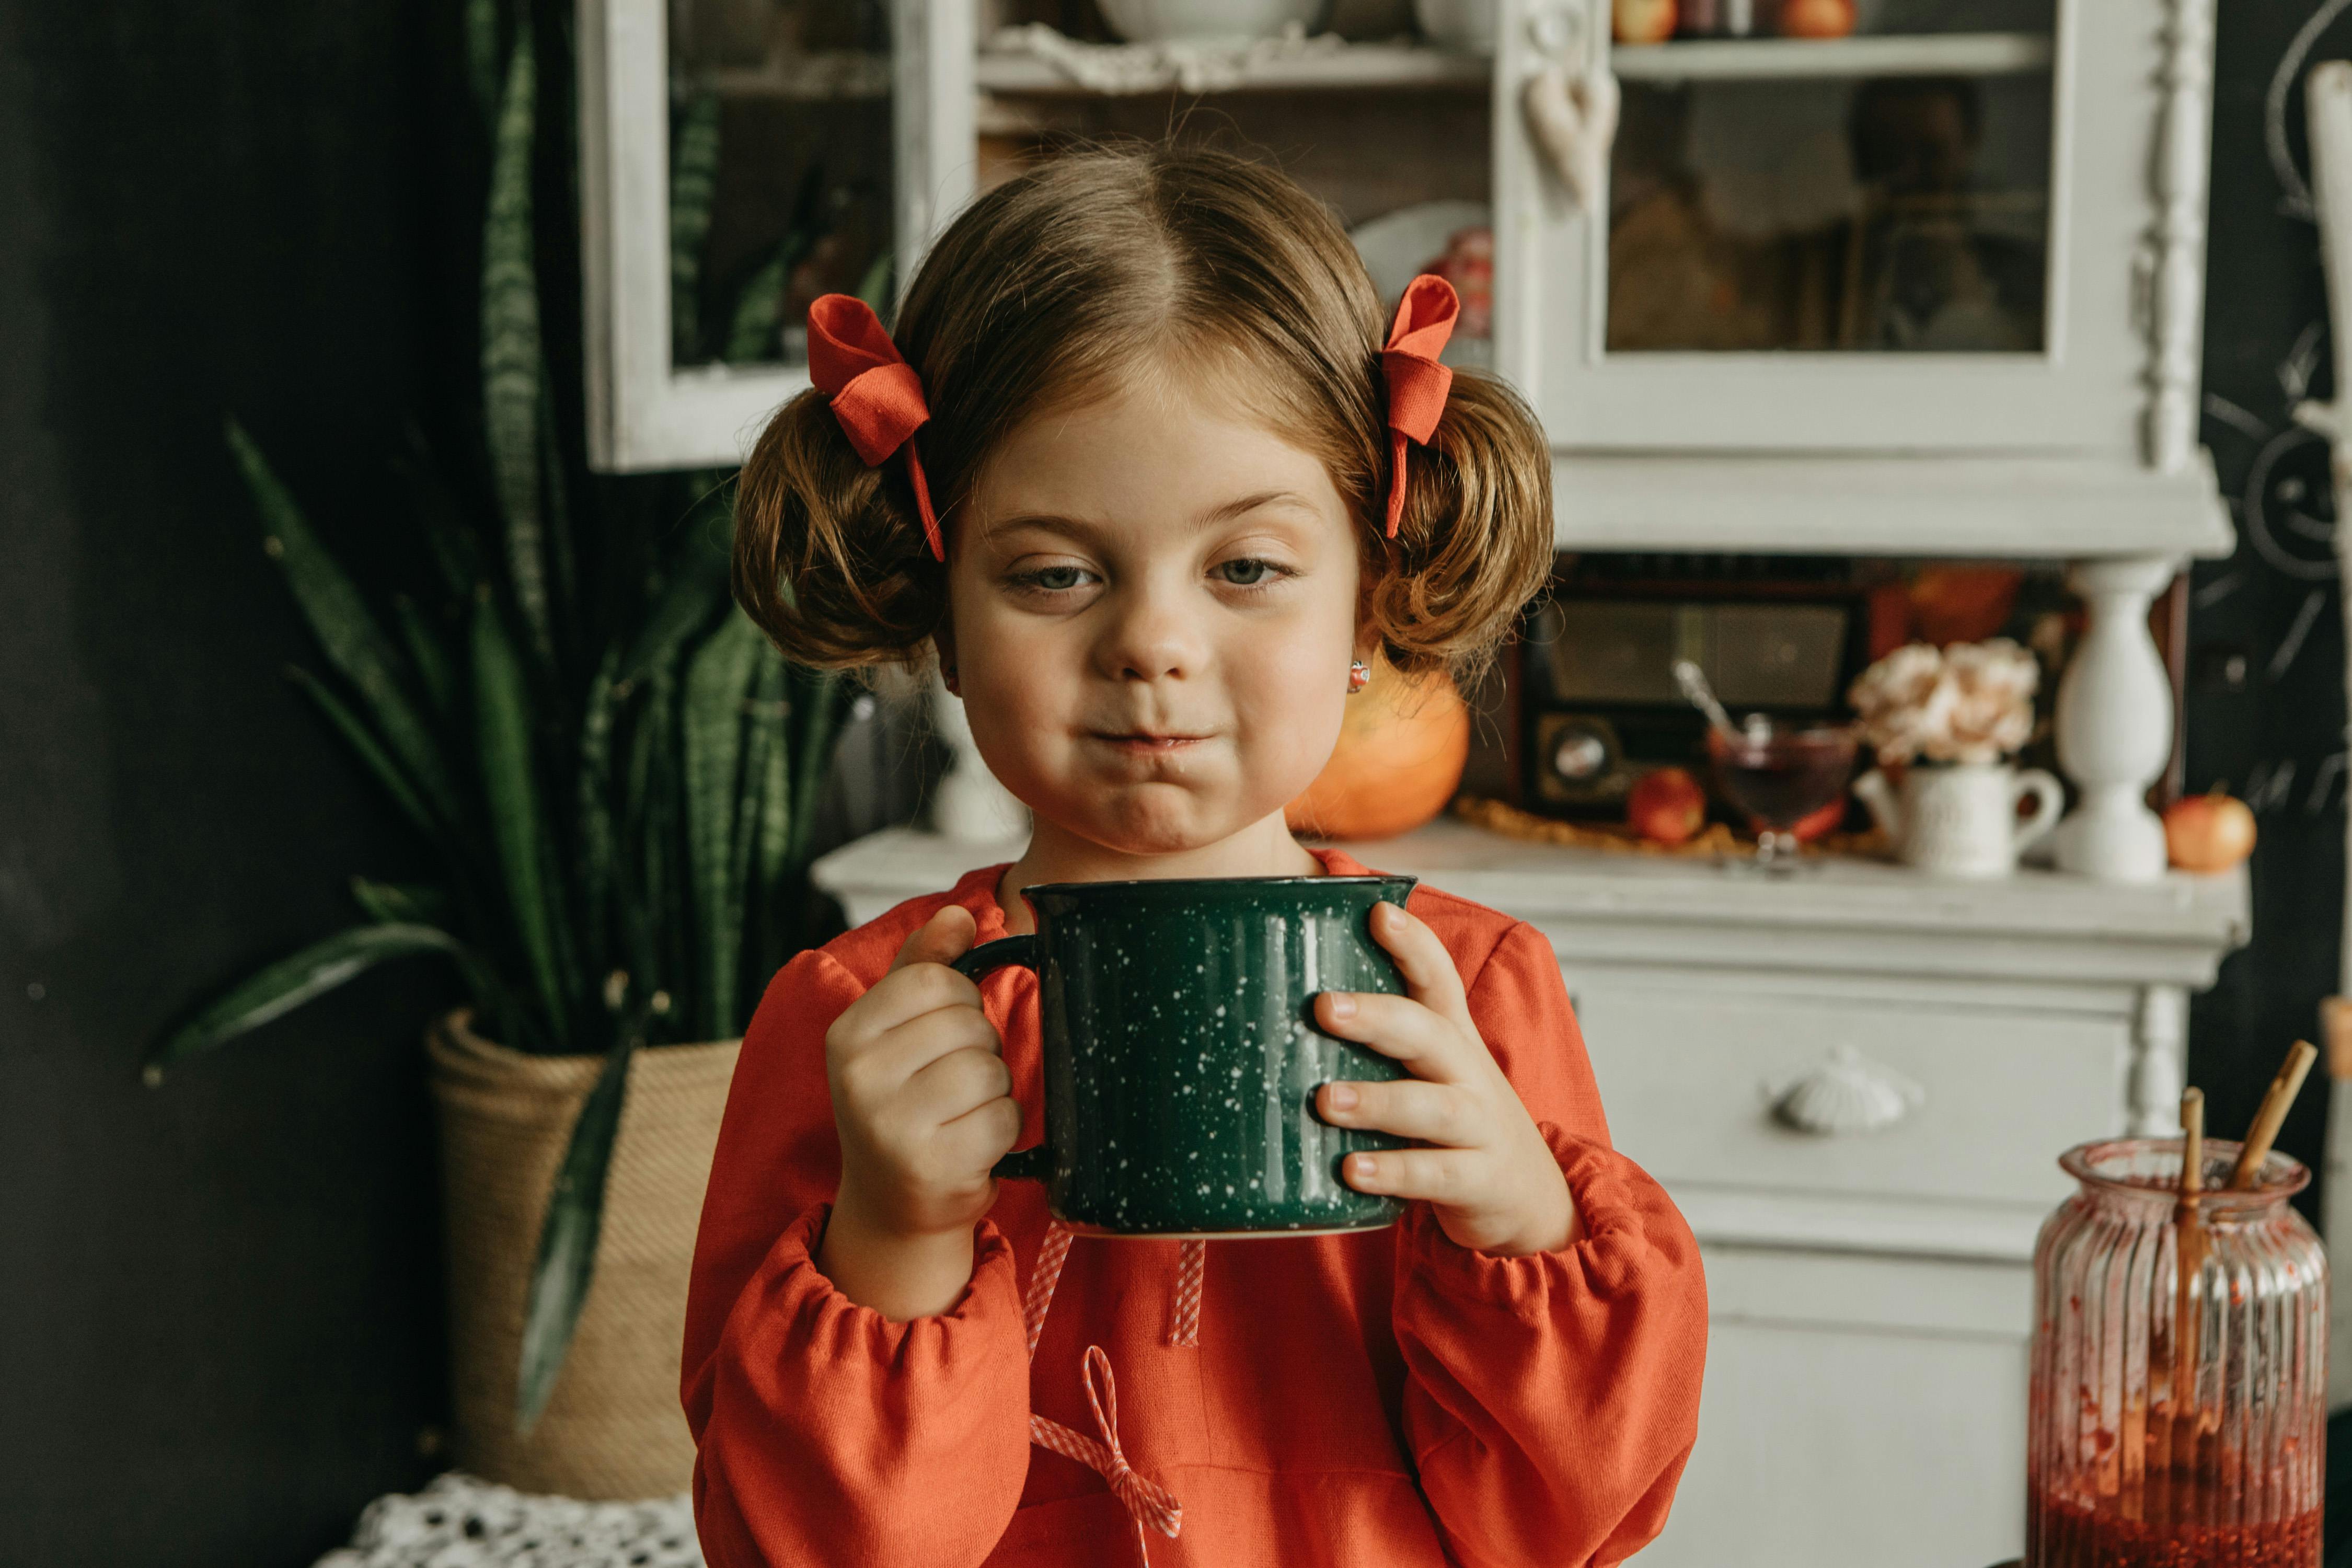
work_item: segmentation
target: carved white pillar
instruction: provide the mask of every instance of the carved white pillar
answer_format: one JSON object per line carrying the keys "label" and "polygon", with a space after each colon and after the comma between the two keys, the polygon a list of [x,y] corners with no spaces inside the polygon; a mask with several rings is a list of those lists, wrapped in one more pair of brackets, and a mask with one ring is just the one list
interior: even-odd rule
{"label": "carved white pillar", "polygon": [[2062,869],[2112,882],[2146,882],[2160,878],[2168,862],[2162,825],[2142,798],[2170,760],[2174,721],[2171,684],[2147,626],[2151,600],[2169,583],[2177,568],[2168,557],[2134,557],[2076,562],[2069,571],[2069,584],[2084,601],[2089,623],[2057,692],[2056,741],[2059,762],[2082,792],[2078,805],[2054,834],[2056,862]]}
{"label": "carved white pillar", "polygon": [[2179,1131],[2179,1101],[2184,1085],[2188,1005],[2187,992],[2179,986],[2150,985],[2142,990],[2134,1028],[2133,1053],[2128,1082],[2127,1132],[2136,1137],[2162,1137]]}
{"label": "carved white pillar", "polygon": [[2147,244],[2153,270],[2148,303],[2151,357],[2146,436],[2147,461],[2158,471],[2175,474],[2186,468],[2196,453],[2212,72],[2215,0],[2171,0],[2161,75],[2163,100],[2160,137],[2152,174],[2158,218]]}
{"label": "carved white pillar", "polygon": [[950,751],[950,763],[930,803],[929,817],[933,830],[949,838],[967,842],[1001,842],[1025,837],[1030,826],[1028,810],[992,775],[977,750],[961,699],[950,694],[934,677],[929,691],[930,711],[937,732]]}

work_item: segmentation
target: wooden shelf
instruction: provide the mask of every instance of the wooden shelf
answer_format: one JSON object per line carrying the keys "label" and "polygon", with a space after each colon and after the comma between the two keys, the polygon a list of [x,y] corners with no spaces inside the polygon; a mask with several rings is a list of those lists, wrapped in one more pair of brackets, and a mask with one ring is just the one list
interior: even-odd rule
{"label": "wooden shelf", "polygon": [[1094,81],[1082,80],[1051,58],[1026,52],[984,47],[975,58],[976,85],[982,91],[1029,95],[1129,96],[1176,90],[1197,93],[1294,90],[1483,89],[1492,81],[1492,58],[1400,43],[1342,43],[1320,37],[1261,50],[1187,54],[1133,46],[1066,44],[1069,58],[1086,62]]}
{"label": "wooden shelf", "polygon": [[1958,33],[1853,37],[1829,40],[1772,38],[1700,40],[1612,47],[1610,68],[1620,79],[1651,81],[1792,79],[1928,75],[1991,76],[2043,70],[2051,65],[2053,52],[2051,37],[2039,33]]}

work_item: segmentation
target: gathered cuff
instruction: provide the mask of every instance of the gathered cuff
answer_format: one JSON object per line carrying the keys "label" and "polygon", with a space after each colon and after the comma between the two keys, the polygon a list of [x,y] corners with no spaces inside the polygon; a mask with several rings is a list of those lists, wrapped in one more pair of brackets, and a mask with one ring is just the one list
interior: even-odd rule
{"label": "gathered cuff", "polygon": [[1403,1222],[1402,1247],[1412,1277],[1440,1294],[1458,1300],[1485,1302],[1529,1317],[1544,1316],[1557,1290],[1605,1299],[1633,1284],[1652,1253],[1653,1210],[1664,1210],[1675,1232],[1687,1235],[1662,1190],[1629,1159],[1604,1145],[1579,1139],[1547,1121],[1537,1125],[1566,1179],[1579,1218],[1580,1237],[1563,1249],[1516,1257],[1498,1257],[1463,1247],[1447,1237],[1429,1204],[1412,1205]]}
{"label": "gathered cuff", "polygon": [[831,1214],[830,1203],[818,1203],[803,1213],[781,1235],[770,1251],[772,1306],[794,1321],[796,1333],[832,1354],[861,1355],[887,1363],[955,1358],[963,1344],[1010,1331],[1017,1339],[1021,1331],[1013,1248],[993,1222],[983,1218],[975,1227],[973,1274],[956,1301],[943,1313],[899,1321],[849,1299],[818,1267],[814,1259]]}

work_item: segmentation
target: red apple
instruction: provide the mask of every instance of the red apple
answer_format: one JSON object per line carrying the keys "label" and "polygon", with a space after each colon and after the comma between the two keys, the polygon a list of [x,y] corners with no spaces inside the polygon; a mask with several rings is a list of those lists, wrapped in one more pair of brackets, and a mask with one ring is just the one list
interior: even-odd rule
{"label": "red apple", "polygon": [[1643,837],[1660,844],[1679,844],[1692,837],[1705,823],[1706,795],[1695,775],[1681,767],[1666,767],[1649,772],[1634,784],[1626,801],[1626,821]]}
{"label": "red apple", "polygon": [[1779,30],[1785,37],[1819,39],[1844,37],[1853,31],[1856,19],[1853,0],[1783,0],[1779,20]]}
{"label": "red apple", "polygon": [[1677,0],[1612,0],[1612,29],[1615,41],[1625,44],[1657,44],[1671,38],[1677,24]]}
{"label": "red apple", "polygon": [[2194,872],[2220,872],[2236,867],[2251,854],[2257,837],[2256,819],[2245,803],[2217,791],[2207,795],[2188,796],[2174,803],[2165,813],[2163,818],[2169,860],[2173,867]]}

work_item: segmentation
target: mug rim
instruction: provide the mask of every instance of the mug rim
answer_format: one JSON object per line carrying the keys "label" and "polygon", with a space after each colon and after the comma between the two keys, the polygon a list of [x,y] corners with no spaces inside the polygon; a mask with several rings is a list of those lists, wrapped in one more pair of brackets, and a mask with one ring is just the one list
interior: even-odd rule
{"label": "mug rim", "polygon": [[1402,881],[1418,885],[1420,879],[1410,874],[1370,874],[1272,877],[1248,877],[1122,879],[1030,884],[1015,889],[1024,899],[1033,893],[1069,893],[1093,890],[1133,892],[1147,889],[1174,890],[1243,886],[1265,888],[1320,888],[1393,884]]}

